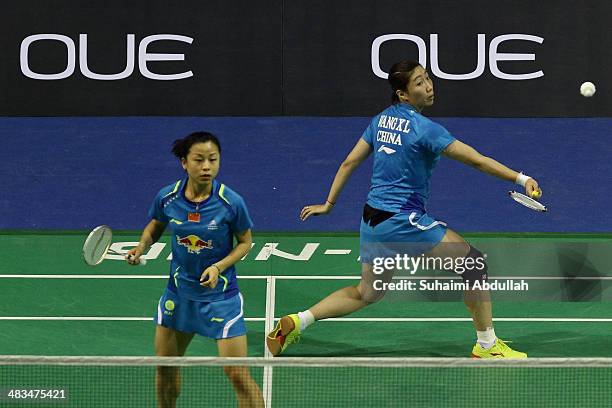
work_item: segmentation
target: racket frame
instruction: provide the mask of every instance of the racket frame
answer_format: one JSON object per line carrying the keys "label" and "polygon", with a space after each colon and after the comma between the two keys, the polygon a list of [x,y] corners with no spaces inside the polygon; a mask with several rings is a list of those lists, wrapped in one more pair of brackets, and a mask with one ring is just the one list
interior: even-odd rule
{"label": "racket frame", "polygon": [[547,208],[545,205],[534,199],[529,197],[526,195],[513,190],[508,192],[509,196],[516,202],[532,210],[539,212],[547,212]]}

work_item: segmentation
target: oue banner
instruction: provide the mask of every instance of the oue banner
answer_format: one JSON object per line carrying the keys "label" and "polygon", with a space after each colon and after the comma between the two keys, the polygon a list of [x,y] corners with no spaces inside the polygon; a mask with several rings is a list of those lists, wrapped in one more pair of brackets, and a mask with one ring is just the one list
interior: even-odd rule
{"label": "oue banner", "polygon": [[[96,6],[73,0],[61,1],[62,9],[47,0],[7,6],[0,44],[3,56],[0,66],[0,114],[9,116],[50,115],[185,115],[244,115],[371,116],[388,104],[390,93],[386,80],[390,64],[402,59],[415,59],[429,70],[436,90],[436,103],[427,114],[434,116],[546,117],[612,116],[607,68],[612,64],[612,40],[608,33],[612,4],[602,0],[582,3],[547,0],[535,3],[474,1],[469,3],[434,0],[420,3],[385,0],[368,1],[274,0],[263,2],[182,1],[179,5],[156,0],[127,2],[112,0]],[[581,82],[594,81],[599,92],[592,98],[583,98],[578,91]]]}

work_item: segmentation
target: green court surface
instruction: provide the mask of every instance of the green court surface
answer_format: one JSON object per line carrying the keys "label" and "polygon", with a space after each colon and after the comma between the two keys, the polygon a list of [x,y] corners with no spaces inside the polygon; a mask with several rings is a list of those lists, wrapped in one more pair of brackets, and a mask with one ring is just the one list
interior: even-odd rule
{"label": "green court surface", "polygon": [[[96,267],[89,267],[82,261],[80,252],[86,232],[39,232],[9,231],[0,233],[0,355],[153,356],[154,313],[168,276],[169,236],[165,236],[147,253],[148,263],[145,267],[133,267],[118,259],[108,259]],[[612,344],[609,340],[612,324],[612,235],[512,234],[466,234],[469,241],[488,256],[490,278],[522,280],[530,287],[526,290],[493,292],[495,328],[500,338],[512,340],[515,348],[528,352],[530,357],[612,357]],[[468,357],[475,339],[472,323],[457,291],[399,291],[388,294],[384,300],[349,316],[318,322],[303,335],[300,343],[288,350],[287,356]],[[358,235],[350,234],[288,234],[260,233],[255,236],[253,249],[238,266],[239,284],[245,299],[245,315],[249,332],[249,356],[264,356],[264,335],[275,317],[305,309],[335,289],[357,283],[360,271]],[[211,340],[196,337],[188,351],[189,356],[216,355],[216,346]],[[136,243],[137,233],[115,233],[113,249],[123,252]],[[261,383],[261,369],[253,369],[254,377]],[[274,385],[281,377],[282,369],[275,369]],[[436,274],[442,281],[449,282],[452,276]],[[422,271],[406,276],[410,279],[418,279]],[[309,382],[311,374],[304,374],[299,381]],[[353,406],[372,406],[363,399],[363,404],[347,404]],[[384,406],[396,406],[390,398]],[[416,387],[421,376],[414,373]],[[304,400],[304,406],[317,404]],[[283,394],[279,389],[274,401]],[[420,406],[434,406],[425,401]],[[609,370],[602,380],[610,378]]]}

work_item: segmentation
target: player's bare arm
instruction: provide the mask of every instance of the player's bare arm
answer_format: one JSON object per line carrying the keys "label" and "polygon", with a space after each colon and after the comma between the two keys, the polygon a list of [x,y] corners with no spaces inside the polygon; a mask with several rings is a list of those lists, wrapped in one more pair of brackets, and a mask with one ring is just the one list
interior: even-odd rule
{"label": "player's bare arm", "polygon": [[250,251],[252,244],[252,234],[251,229],[247,229],[247,230],[234,234],[236,238],[237,242],[233,249],[226,257],[205,269],[202,274],[200,279],[202,286],[207,286],[214,288],[217,283],[219,274],[239,261]]}
{"label": "player's bare arm", "polygon": [[126,259],[129,264],[138,264],[140,256],[154,243],[158,241],[165,229],[167,224],[155,219],[152,219],[143,230],[139,243],[136,247],[127,252]]}
{"label": "player's bare arm", "polygon": [[[501,179],[515,183],[519,173],[491,158],[483,155],[472,147],[456,139],[441,153],[445,156],[470,166],[482,172]],[[541,191],[536,180],[530,177],[525,184],[526,194],[531,197],[535,191]]]}

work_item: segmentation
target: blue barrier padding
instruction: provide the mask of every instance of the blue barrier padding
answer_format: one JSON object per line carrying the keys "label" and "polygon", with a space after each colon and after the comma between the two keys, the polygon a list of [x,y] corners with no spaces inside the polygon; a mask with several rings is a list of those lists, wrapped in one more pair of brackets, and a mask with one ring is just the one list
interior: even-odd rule
{"label": "blue barrier padding", "polygon": [[[0,229],[83,229],[99,224],[108,224],[117,229],[139,229],[146,224],[149,205],[159,188],[180,178],[183,173],[178,162],[170,153],[170,142],[195,130],[207,130],[219,135],[223,150],[220,180],[240,193],[245,199],[258,230],[279,231],[357,231],[362,207],[368,191],[372,160],[367,161],[353,175],[331,215],[302,222],[297,217],[303,205],[323,202],[337,168],[361,134],[370,119],[361,117],[262,117],[202,118],[184,117],[8,118],[0,118],[0,179],[3,189],[0,199]],[[612,217],[607,216],[612,204],[612,146],[608,140],[612,119],[518,119],[440,118],[439,122],[458,138],[499,161],[536,177],[544,190],[543,201],[551,208],[547,214],[536,213],[516,204],[507,197],[507,191],[518,187],[485,175],[459,163],[443,158],[432,178],[432,194],[428,207],[430,214],[460,231],[517,231],[596,232],[612,231]]]}

